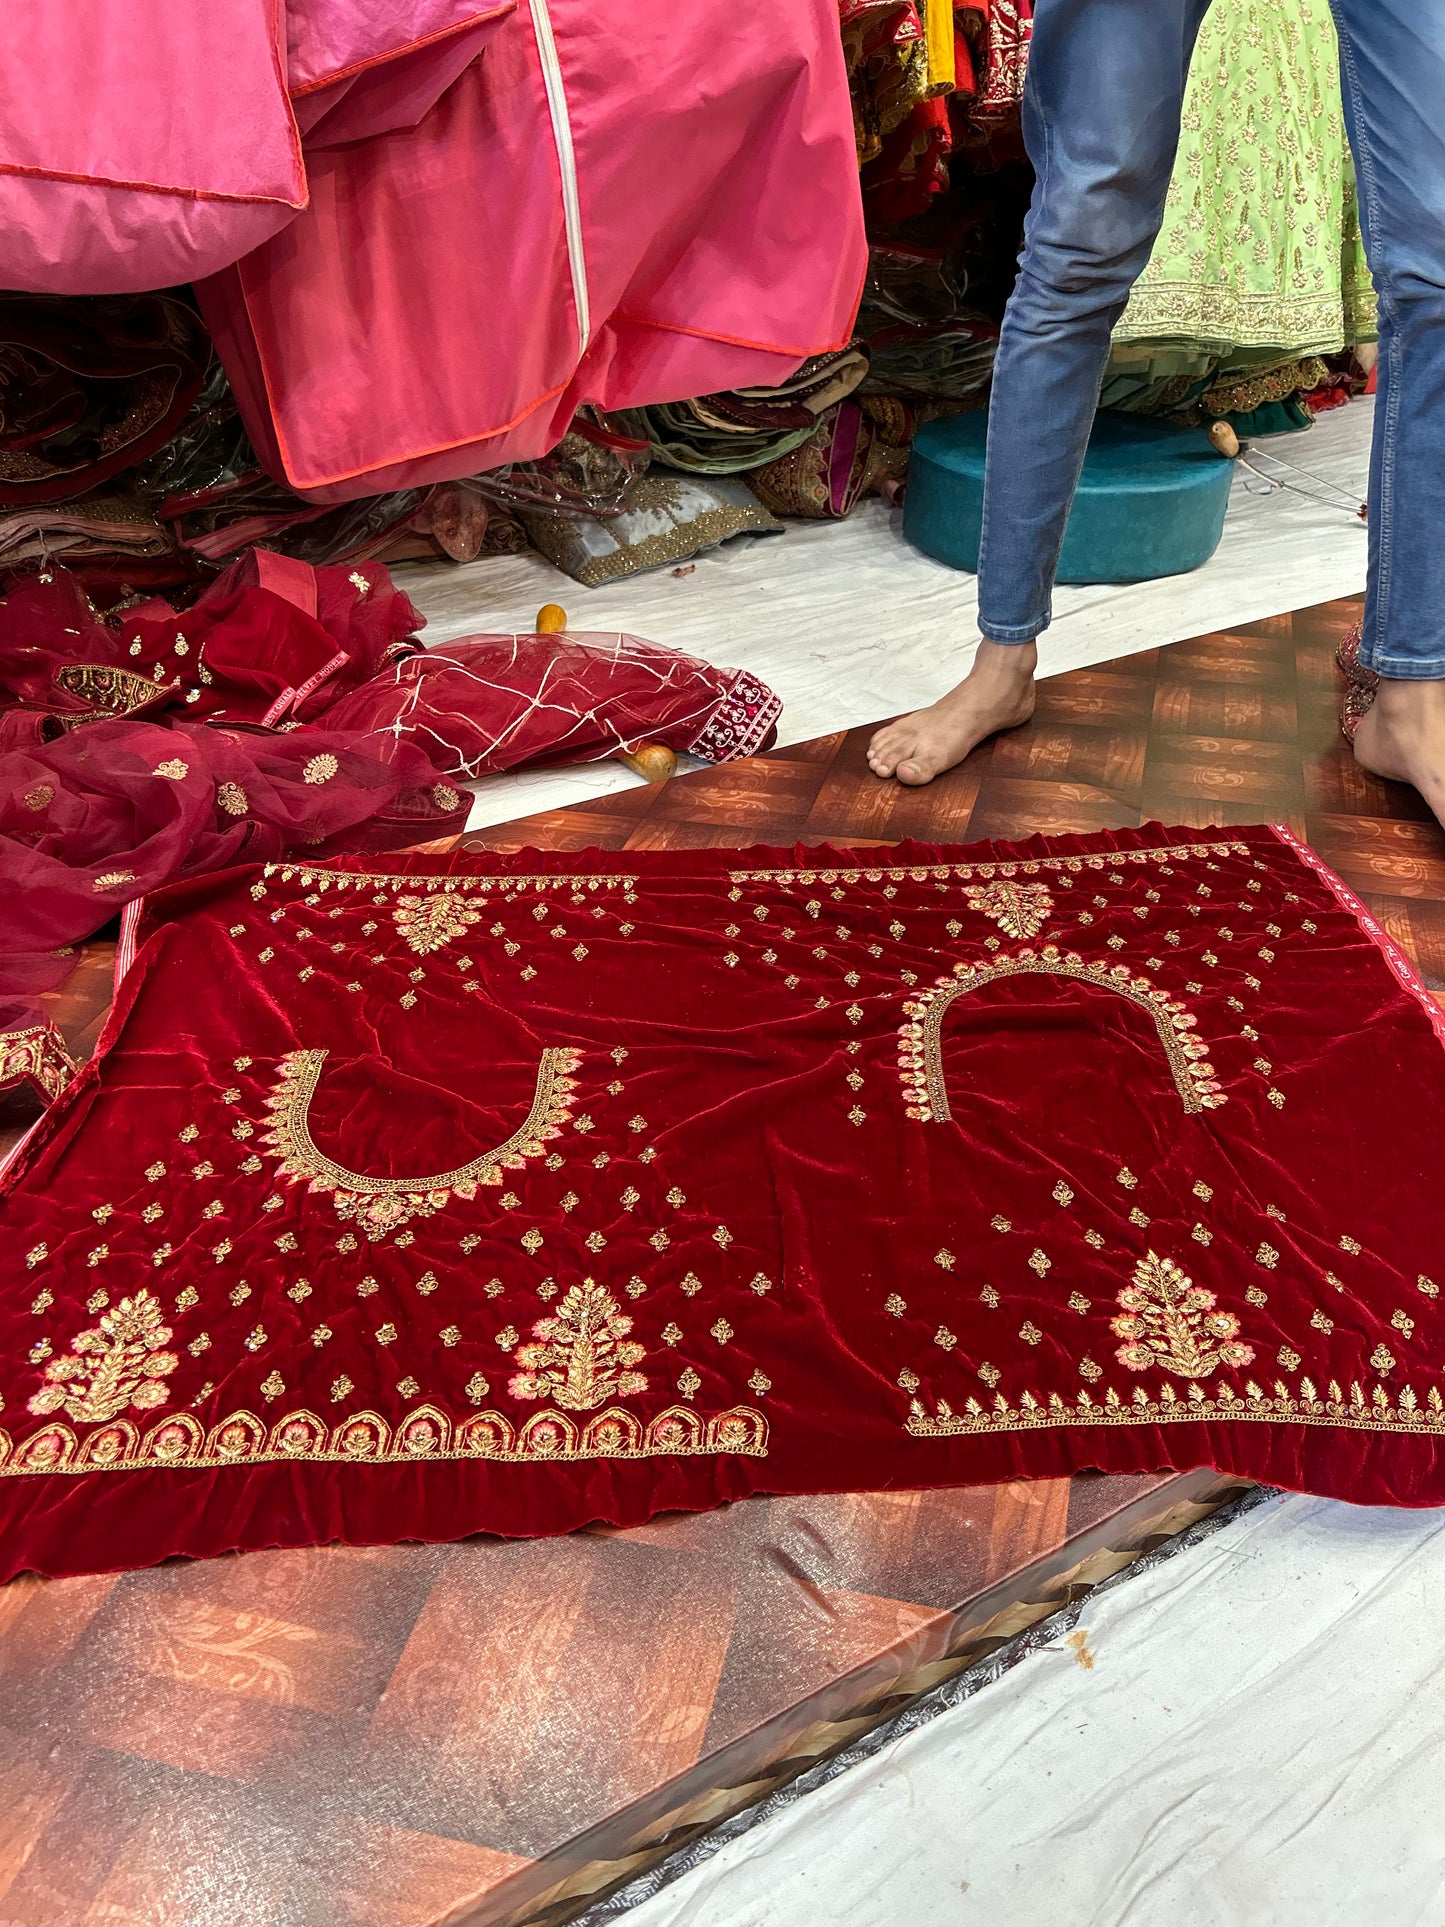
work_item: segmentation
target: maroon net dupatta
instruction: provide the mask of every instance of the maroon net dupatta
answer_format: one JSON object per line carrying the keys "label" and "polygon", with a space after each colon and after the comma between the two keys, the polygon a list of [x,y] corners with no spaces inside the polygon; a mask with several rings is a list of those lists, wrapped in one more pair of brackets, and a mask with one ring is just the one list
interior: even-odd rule
{"label": "maroon net dupatta", "polygon": [[372,740],[334,731],[308,730],[286,735],[114,718],[0,754],[0,895],[7,907],[0,939],[0,1029],[17,1051],[16,1034],[44,1021],[33,999],[63,982],[76,961],[71,947],[103,925],[127,903],[164,883],[278,855],[293,847],[321,854],[342,843],[357,850],[390,848],[456,832],[463,826],[469,799],[444,782],[422,752],[406,744],[384,760]]}

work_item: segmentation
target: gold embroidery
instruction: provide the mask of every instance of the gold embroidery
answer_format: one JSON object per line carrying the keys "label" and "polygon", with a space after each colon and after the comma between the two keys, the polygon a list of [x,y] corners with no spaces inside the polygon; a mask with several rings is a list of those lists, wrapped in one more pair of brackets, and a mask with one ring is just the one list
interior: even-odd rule
{"label": "gold embroidery", "polygon": [[135,872],[128,870],[116,870],[102,873],[95,878],[92,885],[93,891],[99,893],[135,881]]}
{"label": "gold embroidery", "polygon": [[29,1401],[28,1410],[43,1417],[62,1409],[79,1424],[102,1424],[129,1407],[138,1411],[152,1410],[166,1402],[168,1390],[160,1381],[176,1370],[179,1360],[164,1348],[172,1337],[159,1301],[143,1289],[102,1314],[96,1327],[79,1333],[71,1342],[71,1355],[55,1359],[46,1367],[46,1384]]}
{"label": "gold embroidery", "polygon": [[58,1097],[76,1073],[77,1067],[64,1047],[59,1035],[49,1024],[43,1024],[0,1033],[0,1088],[23,1079],[33,1082],[49,1100]]}
{"label": "gold embroidery", "polygon": [[[358,1464],[407,1463],[422,1459],[524,1462],[724,1455],[767,1457],[769,1428],[763,1414],[739,1405],[710,1418],[685,1407],[671,1406],[646,1423],[621,1408],[605,1409],[583,1427],[560,1412],[538,1411],[517,1428],[498,1411],[481,1411],[454,1425],[435,1406],[422,1405],[392,1426],[375,1412],[366,1411],[330,1424],[307,1410],[291,1413],[268,1426],[249,1411],[235,1412],[206,1431],[190,1413],[174,1413],[142,1436],[130,1422],[118,1419],[80,1444],[71,1428],[58,1420],[18,1446],[0,1431],[0,1477],[146,1468],[176,1469],[304,1461]],[[476,1373],[467,1396],[486,1396],[486,1381]]]}
{"label": "gold embroidery", "polygon": [[1243,842],[1220,842],[1162,847],[1111,853],[1037,858],[976,864],[816,870],[784,869],[728,872],[732,884],[774,883],[784,886],[846,885],[859,882],[912,881],[921,883],[937,879],[958,879],[1025,876],[1052,869],[1078,875],[1086,871],[1104,871],[1121,864],[1138,865],[1191,858],[1204,859],[1221,855],[1249,856],[1251,847]]}
{"label": "gold embroidery", "polygon": [[1000,879],[983,886],[966,888],[965,895],[970,908],[990,918],[1010,937],[1021,940],[1032,938],[1042,930],[1054,907],[1054,899],[1047,886],[1039,883],[1021,883],[1007,879]]}
{"label": "gold embroidery", "polygon": [[[316,891],[390,888],[401,894],[441,892],[514,895],[533,889],[540,891],[622,890],[626,895],[636,890],[638,876],[617,874],[575,875],[543,874],[475,876],[380,873],[318,868],[290,863],[268,863],[262,877],[288,883],[294,881]],[[252,895],[258,899],[267,893],[264,881],[252,886]]]}
{"label": "gold embroidery", "polygon": [[1127,1341],[1115,1354],[1128,1369],[1141,1372],[1157,1367],[1188,1379],[1208,1379],[1221,1365],[1244,1366],[1254,1361],[1253,1348],[1236,1342],[1240,1321],[1232,1314],[1215,1310],[1215,1294],[1193,1283],[1173,1261],[1150,1252],[1137,1264],[1132,1282],[1119,1293],[1118,1301],[1123,1311],[1110,1322],[1113,1333]]}
{"label": "gold embroidery", "polygon": [[942,1064],[942,1024],[952,1002],[1003,977],[1021,975],[1057,976],[1097,986],[1124,996],[1146,1012],[1153,1021],[1186,1113],[1193,1114],[1226,1103],[1205,1045],[1188,1034],[1198,1025],[1188,1008],[1122,964],[1111,966],[1097,959],[1086,963],[1077,953],[1060,951],[1051,944],[1038,953],[1028,950],[987,962],[955,964],[952,975],[938,979],[934,987],[904,1002],[905,1023],[899,1028],[899,1072],[909,1116],[924,1121],[949,1121],[951,1114]]}
{"label": "gold embroidery", "polygon": [[515,1357],[523,1370],[511,1379],[509,1390],[515,1398],[531,1400],[549,1398],[569,1410],[592,1410],[610,1398],[633,1396],[647,1389],[647,1376],[632,1369],[645,1355],[645,1346],[626,1338],[634,1323],[605,1288],[589,1278],[567,1290],[555,1313],[532,1326],[536,1342],[519,1346]]}
{"label": "gold embroidery", "polygon": [[442,895],[423,897],[411,895],[402,897],[393,913],[393,921],[414,953],[425,955],[441,949],[454,939],[465,935],[468,928],[480,920],[480,911],[464,901]]}
{"label": "gold embroidery", "polygon": [[23,800],[26,807],[35,812],[43,811],[54,798],[54,788],[48,784],[42,783],[35,786],[25,794]]}
{"label": "gold embroidery", "polygon": [[309,759],[302,770],[303,780],[308,785],[322,785],[336,774],[339,767],[337,758],[330,753],[324,752]]}
{"label": "gold embroidery", "polygon": [[173,758],[159,764],[151,773],[155,776],[179,781],[185,779],[189,773],[189,765],[179,758]]}
{"label": "gold embroidery", "polygon": [[565,1048],[543,1050],[533,1102],[526,1121],[502,1144],[455,1169],[426,1177],[387,1179],[350,1171],[321,1154],[309,1133],[309,1107],[328,1053],[324,1050],[296,1050],[281,1058],[279,1077],[266,1103],[272,1120],[261,1142],[279,1161],[280,1174],[314,1192],[330,1192],[338,1218],[354,1221],[371,1239],[382,1238],[415,1216],[430,1217],[455,1197],[472,1199],[479,1185],[500,1185],[504,1169],[521,1169],[527,1159],[541,1155],[547,1142],[557,1137],[573,1106],[575,1085],[570,1073],[578,1067],[582,1053]]}
{"label": "gold embroidery", "polygon": [[[122,716],[152,700],[157,694],[155,682],[135,672],[112,664],[64,664],[54,672],[57,686],[82,699],[101,715]],[[92,720],[87,718],[62,719],[71,724]]]}
{"label": "gold embroidery", "polygon": [[244,816],[249,810],[249,800],[243,788],[234,782],[223,782],[216,789],[216,800],[221,809],[231,816]]}
{"label": "gold embroidery", "polygon": [[1083,1390],[1072,1404],[1055,1393],[1042,1400],[1025,1391],[1015,1406],[998,1394],[989,1410],[970,1397],[961,1413],[940,1397],[931,1414],[919,1399],[912,1399],[905,1429],[914,1437],[943,1437],[1049,1429],[1062,1426],[1151,1425],[1174,1422],[1245,1421],[1324,1425],[1334,1428],[1389,1433],[1428,1433],[1445,1438],[1445,1398],[1433,1386],[1422,1402],[1408,1384],[1393,1398],[1385,1385],[1351,1382],[1347,1399],[1338,1382],[1332,1380],[1323,1399],[1311,1378],[1303,1377],[1295,1395],[1283,1379],[1275,1379],[1273,1396],[1249,1380],[1242,1395],[1220,1385],[1212,1394],[1192,1383],[1181,1396],[1167,1381],[1154,1399],[1140,1386],[1126,1400],[1110,1387],[1101,1400]]}

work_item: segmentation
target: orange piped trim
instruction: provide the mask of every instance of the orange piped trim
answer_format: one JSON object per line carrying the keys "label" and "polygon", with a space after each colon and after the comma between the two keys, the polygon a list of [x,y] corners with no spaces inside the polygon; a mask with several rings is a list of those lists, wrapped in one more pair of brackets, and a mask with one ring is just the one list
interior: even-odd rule
{"label": "orange piped trim", "polygon": [[306,83],[291,90],[291,99],[300,99],[340,81],[401,58],[515,11],[517,0],[498,0],[498,4],[466,20],[436,31],[388,52],[370,57]]}

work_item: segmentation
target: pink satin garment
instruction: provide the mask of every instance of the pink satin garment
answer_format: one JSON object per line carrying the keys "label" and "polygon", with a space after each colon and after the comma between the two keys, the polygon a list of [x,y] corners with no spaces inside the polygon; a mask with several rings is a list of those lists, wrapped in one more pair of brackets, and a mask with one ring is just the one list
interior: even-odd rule
{"label": "pink satin garment", "polygon": [[[457,477],[548,450],[584,400],[614,408],[781,380],[810,355],[842,345],[850,335],[866,261],[849,99],[834,0],[791,0],[758,31],[739,32],[733,0],[701,0],[667,11],[648,0],[533,0],[497,23],[483,53],[417,126],[310,156],[311,207],[283,233],[198,290],[252,441],[274,477],[318,503]],[[554,105],[575,153],[577,220],[569,240]],[[559,67],[551,105],[537,17],[550,18]],[[590,312],[590,330],[580,325],[578,284]]]}
{"label": "pink satin garment", "polygon": [[[134,292],[170,286],[214,273],[280,232],[308,202],[300,129],[314,128],[318,140],[358,140],[386,128],[414,125],[478,51],[490,23],[516,0],[283,0],[45,0],[9,11],[0,43],[0,287],[71,295]],[[289,89],[302,103],[294,115]]]}

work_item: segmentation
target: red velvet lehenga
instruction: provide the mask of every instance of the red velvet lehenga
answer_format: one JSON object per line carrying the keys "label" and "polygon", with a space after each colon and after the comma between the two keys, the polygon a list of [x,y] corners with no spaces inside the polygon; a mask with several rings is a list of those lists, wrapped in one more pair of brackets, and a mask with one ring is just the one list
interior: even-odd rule
{"label": "red velvet lehenga", "polygon": [[1288,831],[1149,829],[961,849],[569,853],[252,864],[162,890],[128,919],[118,1003],[99,1048],[13,1162],[0,1216],[0,1389],[0,1571],[81,1572],[249,1547],[558,1532],[766,1492],[891,1488],[1200,1465],[1373,1505],[1444,1503],[1445,1019],[1387,935]]}

